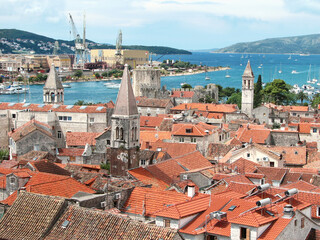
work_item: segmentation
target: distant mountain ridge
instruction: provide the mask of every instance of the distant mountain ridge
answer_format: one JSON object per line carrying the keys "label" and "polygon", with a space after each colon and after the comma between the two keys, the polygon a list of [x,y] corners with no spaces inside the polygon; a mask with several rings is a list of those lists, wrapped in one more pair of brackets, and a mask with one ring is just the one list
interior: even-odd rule
{"label": "distant mountain ridge", "polygon": [[[0,49],[4,54],[11,53],[29,53],[31,52],[37,54],[51,54],[53,51],[55,41],[58,40],[60,49],[59,54],[74,54],[74,41],[70,41],[55,39],[40,35],[25,31],[14,29],[0,29]],[[145,50],[157,54],[192,54],[191,52],[184,50],[161,46],[147,46],[129,45],[127,46],[123,46],[123,49],[134,49]],[[89,49],[98,48],[100,49],[105,48],[109,49],[113,49],[116,47],[114,45],[105,43],[106,44],[96,43],[87,39],[88,47]]]}
{"label": "distant mountain ridge", "polygon": [[311,34],[313,35],[308,35],[289,37],[275,38],[271,38],[258,41],[238,43],[230,46],[219,49],[213,52],[220,53],[277,53],[281,54],[286,53],[295,53],[320,54],[320,34]]}

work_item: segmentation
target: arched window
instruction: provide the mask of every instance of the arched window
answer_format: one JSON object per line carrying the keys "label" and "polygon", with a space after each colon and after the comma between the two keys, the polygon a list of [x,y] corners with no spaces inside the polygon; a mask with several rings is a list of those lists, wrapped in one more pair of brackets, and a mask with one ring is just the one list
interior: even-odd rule
{"label": "arched window", "polygon": [[55,93],[53,91],[51,94],[51,102],[54,102],[55,100]]}
{"label": "arched window", "polygon": [[119,139],[119,127],[116,127],[116,139]]}
{"label": "arched window", "polygon": [[134,126],[131,131],[131,136],[133,141],[135,139]]}
{"label": "arched window", "polygon": [[120,128],[120,140],[124,140],[124,139],[123,132],[124,134],[123,128]]}
{"label": "arched window", "polygon": [[134,132],[135,138],[133,139],[137,140],[137,128],[136,126]]}

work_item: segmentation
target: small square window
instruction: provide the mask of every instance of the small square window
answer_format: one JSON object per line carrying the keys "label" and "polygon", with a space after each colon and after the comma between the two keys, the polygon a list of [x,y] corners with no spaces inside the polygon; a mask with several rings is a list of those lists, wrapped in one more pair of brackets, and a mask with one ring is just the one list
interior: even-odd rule
{"label": "small square window", "polygon": [[302,219],[301,217],[301,228],[304,228],[305,222],[304,216]]}
{"label": "small square window", "polygon": [[317,133],[317,129],[315,128],[313,128],[313,133]]}
{"label": "small square window", "polygon": [[63,117],[61,116],[59,116],[59,121],[63,120]]}
{"label": "small square window", "polygon": [[63,116],[63,120],[66,121],[67,121],[68,117],[67,119],[67,116]]}
{"label": "small square window", "polygon": [[89,122],[90,120],[90,123],[94,123],[94,118],[90,118]]}
{"label": "small square window", "polygon": [[179,140],[179,142],[184,142],[184,138],[182,136]]}
{"label": "small square window", "polygon": [[250,153],[247,153],[247,158],[250,158]]}
{"label": "small square window", "polygon": [[72,117],[70,116],[67,117],[68,121],[72,121]]}
{"label": "small square window", "polygon": [[16,114],[12,114],[12,118],[16,118]]}
{"label": "small square window", "polygon": [[57,133],[57,138],[60,139],[62,138],[62,133],[63,132],[59,131]]}

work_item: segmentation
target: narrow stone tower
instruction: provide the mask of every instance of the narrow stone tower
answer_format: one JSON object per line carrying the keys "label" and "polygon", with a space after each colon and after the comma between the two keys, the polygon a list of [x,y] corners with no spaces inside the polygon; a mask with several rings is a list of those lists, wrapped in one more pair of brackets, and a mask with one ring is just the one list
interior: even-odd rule
{"label": "narrow stone tower", "polygon": [[248,115],[248,117],[252,117],[253,106],[254,100],[254,75],[251,68],[250,62],[248,59],[248,62],[244,72],[242,76],[242,99],[241,108],[242,112]]}
{"label": "narrow stone tower", "polygon": [[128,68],[127,63],[124,70],[120,88],[118,94],[115,107],[114,112],[111,118],[111,125],[112,129],[111,136],[111,148],[118,148],[122,146],[126,149],[134,148],[139,146],[140,132],[140,119],[138,111],[136,104],[136,100],[134,95],[130,78],[130,74]]}
{"label": "narrow stone tower", "polygon": [[64,102],[64,89],[56,71],[54,64],[52,64],[50,70],[48,77],[45,84],[43,88],[43,103],[46,104],[63,104]]}

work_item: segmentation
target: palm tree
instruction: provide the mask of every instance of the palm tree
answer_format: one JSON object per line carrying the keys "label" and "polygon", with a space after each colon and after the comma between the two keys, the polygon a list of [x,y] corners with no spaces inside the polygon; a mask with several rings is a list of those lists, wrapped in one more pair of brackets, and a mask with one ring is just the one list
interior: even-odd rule
{"label": "palm tree", "polygon": [[306,100],[308,100],[309,99],[307,94],[306,94],[302,91],[300,91],[296,96],[297,100],[300,100],[301,101],[301,105],[303,105],[303,101]]}

